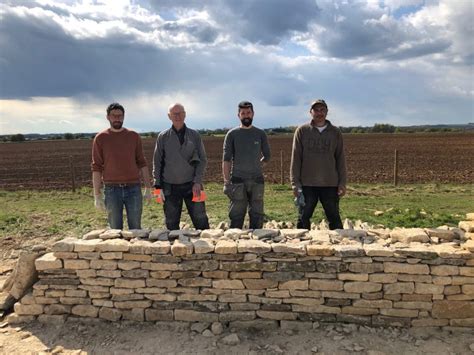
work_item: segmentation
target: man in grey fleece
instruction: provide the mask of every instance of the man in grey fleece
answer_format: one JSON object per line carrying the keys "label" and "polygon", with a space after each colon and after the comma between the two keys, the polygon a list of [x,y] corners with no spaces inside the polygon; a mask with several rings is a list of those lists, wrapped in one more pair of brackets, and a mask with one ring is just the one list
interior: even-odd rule
{"label": "man in grey fleece", "polygon": [[310,109],[311,121],[297,128],[294,135],[291,164],[291,181],[294,195],[299,203],[299,214],[297,224],[298,228],[310,229],[310,220],[319,199],[323,207],[331,230],[343,228],[339,212],[339,199],[346,193],[346,169],[342,135],[340,130],[334,126],[326,118],[329,108],[324,100],[319,99],[313,102]]}
{"label": "man in grey fleece", "polygon": [[166,227],[170,230],[178,230],[184,200],[189,214],[196,229],[208,229],[209,225],[204,202],[192,202],[193,196],[201,196],[203,174],[207,164],[207,158],[201,138],[198,132],[187,127],[184,122],[186,114],[183,104],[176,103],[169,107],[168,116],[172,123],[172,127],[160,133],[157,138],[154,154],[153,175],[155,188],[161,189],[161,198],[164,203],[164,210]]}
{"label": "man in grey fleece", "polygon": [[254,114],[252,102],[244,101],[238,104],[238,116],[241,122],[240,126],[232,129],[225,136],[223,152],[223,162],[222,166],[224,181],[224,193],[230,198],[229,215],[231,221],[230,228],[242,228],[244,221],[246,212],[248,206],[249,220],[249,227],[252,229],[258,229],[263,227],[264,207],[263,197],[264,195],[264,181],[262,169],[262,164],[270,160],[270,149],[266,133],[262,130],[252,125]]}

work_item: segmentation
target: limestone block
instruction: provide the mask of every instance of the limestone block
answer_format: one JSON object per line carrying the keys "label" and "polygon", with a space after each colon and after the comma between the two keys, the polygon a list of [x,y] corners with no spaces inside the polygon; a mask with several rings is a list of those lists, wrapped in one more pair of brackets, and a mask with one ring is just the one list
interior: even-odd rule
{"label": "limestone block", "polygon": [[464,301],[434,301],[433,305],[432,314],[433,318],[438,318],[445,319],[443,318],[453,319],[457,319],[474,318],[474,302]]}
{"label": "limestone block", "polygon": [[304,261],[279,261],[278,264],[277,270],[280,271],[285,271],[306,272],[310,272],[315,271],[316,265],[315,267],[315,262],[312,260],[306,260]]}
{"label": "limestone block", "polygon": [[353,272],[354,273],[365,273],[370,274],[384,271],[384,265],[381,263],[362,263],[354,262],[349,265],[349,271]]}
{"label": "limestone block", "polygon": [[367,232],[363,230],[347,229],[336,229],[335,232],[340,236],[343,238],[346,238],[354,240],[362,240],[367,237]]}
{"label": "limestone block", "polygon": [[138,322],[143,322],[145,319],[144,309],[142,308],[134,308],[132,309],[123,309],[122,312],[122,319],[124,320],[128,320]]}
{"label": "limestone block", "polygon": [[474,328],[474,318],[469,318],[465,319],[454,319],[450,320],[450,325],[454,327],[467,327]]}
{"label": "limestone block", "polygon": [[414,327],[441,327],[446,326],[450,323],[448,319],[438,319],[426,318],[423,318],[419,319],[413,319],[410,324]]}
{"label": "limestone block", "polygon": [[99,235],[99,238],[105,240],[117,238],[121,238],[121,230],[117,229],[110,229],[105,231]]}
{"label": "limestone block", "polygon": [[49,315],[53,315],[70,314],[71,312],[71,308],[73,308],[69,305],[57,304],[51,304],[53,305],[48,305],[44,307],[44,313]]}
{"label": "limestone block", "polygon": [[287,238],[290,239],[300,238],[304,236],[310,230],[306,229],[280,229],[280,233],[282,236]]}
{"label": "limestone block", "polygon": [[141,263],[137,261],[118,261],[117,266],[119,269],[124,270],[130,270],[139,269],[141,265]]}
{"label": "limestone block", "polygon": [[297,314],[292,312],[279,312],[273,311],[257,310],[256,313],[259,318],[275,320],[296,320],[297,318]]}
{"label": "limestone block", "polygon": [[217,254],[236,254],[237,252],[237,244],[235,241],[227,240],[219,240],[216,245],[215,248],[214,252]]}
{"label": "limestone block", "polygon": [[244,289],[245,287],[242,281],[240,280],[213,280],[212,282],[212,286],[213,288],[222,289]]}
{"label": "limestone block", "polygon": [[88,260],[84,260],[78,259],[80,260],[71,259],[67,259],[65,260],[64,261],[64,269],[77,270],[85,269],[89,269],[90,265],[90,263]]}
{"label": "limestone block", "polygon": [[309,256],[330,256],[334,255],[334,248],[330,245],[324,245],[310,244],[306,246],[307,254]]}
{"label": "limestone block", "polygon": [[242,262],[222,262],[220,268],[225,271],[275,271],[277,266],[277,262],[264,262],[266,263],[251,261],[246,261]]}
{"label": "limestone block", "polygon": [[219,317],[219,321],[222,322],[236,321],[239,320],[241,321],[252,320],[256,318],[256,314],[255,311],[223,311],[225,312],[220,312]]}
{"label": "limestone block", "polygon": [[93,239],[100,239],[100,235],[105,232],[105,229],[100,229],[98,230],[94,230],[89,232],[84,235],[83,235],[82,239],[86,240]]}
{"label": "limestone block", "polygon": [[153,229],[149,234],[148,238],[151,240],[168,241],[170,231],[166,229]]}
{"label": "limestone block", "polygon": [[271,239],[280,235],[280,230],[276,229],[254,229],[252,233],[253,237],[256,239],[262,240],[263,239]]}
{"label": "limestone block", "polygon": [[366,255],[372,257],[392,257],[394,254],[394,249],[392,248],[377,244],[364,244],[363,248],[365,252]]}
{"label": "limestone block", "polygon": [[331,240],[329,231],[325,230],[310,230],[307,235],[309,235],[308,236],[312,242],[312,244],[331,244]]}
{"label": "limestone block", "polygon": [[180,256],[191,255],[193,252],[193,244],[190,242],[188,242],[177,240],[176,239],[171,247],[171,254],[174,256]]}
{"label": "limestone block", "polygon": [[262,241],[258,240],[239,240],[237,245],[238,247],[238,252],[241,253],[248,253],[263,254],[271,251],[272,249],[271,245]]}
{"label": "limestone block", "polygon": [[66,238],[64,239],[59,241],[53,244],[52,249],[53,252],[73,252],[74,250],[74,245],[76,241],[79,241],[77,239],[73,238]]}
{"label": "limestone block", "polygon": [[460,275],[459,274],[459,268],[458,266],[444,265],[434,265],[430,267],[431,269],[431,275],[442,276]]}
{"label": "limestone block", "polygon": [[178,284],[185,287],[211,287],[212,285],[212,281],[213,280],[200,277],[195,277],[191,278],[183,278],[178,280]]}
{"label": "limestone block", "polygon": [[287,298],[282,300],[284,304],[295,304],[307,306],[316,306],[321,305],[324,303],[324,299],[320,298],[304,298],[290,297],[292,298]]}
{"label": "limestone block", "polygon": [[206,229],[201,232],[200,237],[204,239],[208,238],[209,239],[218,239],[224,235],[224,234],[223,230],[219,229]]}
{"label": "limestone block", "polygon": [[407,243],[417,242],[426,243],[430,241],[428,236],[425,231],[421,228],[395,228],[390,234],[392,242],[398,242]]}
{"label": "limestone block", "polygon": [[143,308],[147,308],[151,307],[152,301],[150,300],[135,300],[130,301],[114,302],[114,307],[118,309],[130,309]]}
{"label": "limestone block", "polygon": [[397,282],[398,279],[397,274],[390,274],[380,273],[376,273],[374,274],[370,274],[369,277],[369,281],[374,282],[379,282],[385,284],[389,284]]}
{"label": "limestone block", "polygon": [[336,280],[326,280],[312,279],[310,280],[309,281],[309,289],[314,290],[336,291],[342,291],[344,287],[344,283],[342,281]]}
{"label": "limestone block", "polygon": [[278,288],[281,290],[287,290],[285,289],[292,290],[307,290],[308,288],[308,280],[291,280],[287,281],[281,281]]}
{"label": "limestone block", "polygon": [[203,254],[210,253],[214,252],[214,244],[211,239],[197,239],[192,241],[192,242],[194,246],[194,252],[197,254]]}
{"label": "limestone block", "polygon": [[427,233],[430,238],[438,238],[439,240],[446,241],[450,241],[455,240],[457,236],[455,232],[451,230],[442,229],[438,228],[424,228],[425,232]]}
{"label": "limestone block", "polygon": [[362,293],[366,292],[367,293],[380,291],[382,288],[382,284],[378,283],[370,282],[359,282],[355,281],[357,282],[348,282],[344,283],[344,291],[348,292],[357,293]]}
{"label": "limestone block", "polygon": [[474,239],[472,239],[467,241],[462,245],[463,247],[463,248],[470,252],[474,253]]}
{"label": "limestone block", "polygon": [[26,323],[30,323],[36,320],[36,316],[27,316],[19,315],[14,313],[7,316],[6,320],[10,326],[11,325]]}
{"label": "limestone block", "polygon": [[392,301],[388,300],[365,300],[359,299],[361,300],[354,300],[353,305],[354,307],[371,308],[392,308]]}
{"label": "limestone block", "polygon": [[121,310],[113,308],[105,307],[101,307],[98,314],[99,318],[100,318],[111,321],[118,321],[122,317],[122,313]]}
{"label": "limestone block", "polygon": [[134,278],[132,279],[146,278],[148,277],[150,272],[147,270],[137,269],[133,269],[135,270],[125,270],[121,271],[121,276],[125,277],[126,278]]}
{"label": "limestone block", "polygon": [[192,310],[188,310],[176,309],[174,312],[174,316],[176,321],[199,322],[205,322],[209,323],[214,322],[219,322],[219,317],[218,313],[200,312]]}
{"label": "limestone block", "polygon": [[117,269],[117,265],[118,265],[117,261],[109,260],[91,260],[90,263],[90,268],[93,269],[112,270],[113,270]]}
{"label": "limestone block", "polygon": [[296,305],[292,305],[292,310],[293,312],[312,313],[320,313],[337,314],[341,313],[341,308],[339,307],[331,307],[323,305],[310,306]]}
{"label": "limestone block", "polygon": [[146,321],[173,321],[174,319],[174,311],[172,310],[167,310],[149,309],[145,309],[145,317]]}
{"label": "limestone block", "polygon": [[97,244],[96,249],[96,251],[103,252],[126,252],[128,251],[130,247],[130,243],[128,241],[121,239],[113,239],[109,240],[105,240]]}
{"label": "limestone block", "polygon": [[344,306],[346,307],[342,307],[342,313],[347,314],[357,315],[366,316],[374,315],[379,313],[379,310],[375,308],[353,307],[355,306]]}
{"label": "limestone block", "polygon": [[394,308],[414,309],[425,310],[431,310],[433,305],[430,297],[427,298],[430,300],[425,302],[421,301],[406,301],[394,302]]}
{"label": "limestone block", "polygon": [[98,314],[99,308],[91,305],[74,305],[71,310],[71,314],[77,315],[78,316],[85,317],[96,318]]}
{"label": "limestone block", "polygon": [[37,269],[35,267],[38,254],[36,253],[32,253],[22,252],[19,256],[12,272],[6,280],[2,287],[0,289],[5,292],[3,297],[3,301],[0,301],[0,309],[7,309],[11,307],[13,300],[10,298],[12,297],[18,301],[38,279]]}
{"label": "limestone block", "polygon": [[54,269],[61,269],[63,264],[61,260],[55,257],[53,253],[47,253],[40,257],[35,260],[35,266],[37,271],[47,270]]}
{"label": "limestone block", "polygon": [[468,295],[474,295],[474,285],[463,285],[462,288],[462,293]]}
{"label": "limestone block", "polygon": [[114,280],[114,286],[117,288],[136,288],[145,287],[146,284],[144,279],[131,279],[123,278],[119,278]]}
{"label": "limestone block", "polygon": [[384,262],[384,272],[388,273],[392,273],[415,274],[429,274],[430,270],[429,271],[429,266],[425,264],[416,264],[414,265],[401,263],[389,262]]}
{"label": "limestone block", "polygon": [[93,252],[96,250],[96,246],[102,241],[101,239],[97,239],[93,238],[95,239],[79,240],[75,241],[74,244],[74,252],[80,253],[81,252]]}
{"label": "limestone block", "polygon": [[[271,246],[271,250],[275,253],[283,253],[301,255],[306,255],[306,243],[272,243]],[[270,247],[269,243],[268,245],[267,243],[268,247]]]}
{"label": "limestone block", "polygon": [[415,291],[415,287],[413,282],[394,282],[396,283],[386,284],[383,287],[383,289],[385,294],[411,294]]}
{"label": "limestone block", "polygon": [[382,309],[380,310],[380,314],[387,316],[398,317],[403,317],[414,318],[418,317],[419,311],[417,310],[403,309],[399,309],[393,308],[391,309]]}
{"label": "limestone block", "polygon": [[126,261],[133,261],[148,262],[152,261],[152,255],[133,254],[124,253],[123,256],[123,260]]}
{"label": "limestone block", "polygon": [[275,288],[279,285],[277,281],[261,279],[245,279],[244,278],[243,283],[247,289],[268,289]]}
{"label": "limestone block", "polygon": [[17,315],[22,316],[32,316],[42,314],[44,310],[44,306],[40,304],[37,304],[25,305],[18,302],[14,304],[14,311]]}
{"label": "limestone block", "polygon": [[474,220],[469,220],[467,221],[460,221],[458,225],[458,227],[466,232],[474,232]]}
{"label": "limestone block", "polygon": [[[146,283],[147,287],[155,287],[168,288],[172,288],[177,286],[178,282],[177,280],[162,279],[158,279],[148,278],[150,279],[146,279]],[[145,286],[141,286],[139,287],[143,287]]]}
{"label": "limestone block", "polygon": [[232,228],[225,231],[224,232],[224,237],[229,239],[236,240],[240,239],[243,236],[247,236],[249,232],[249,231],[236,228]]}
{"label": "limestone block", "polygon": [[343,258],[352,257],[360,257],[365,256],[365,251],[362,247],[362,244],[358,243],[359,244],[351,245],[335,245],[333,246],[334,250],[334,255],[338,257],[345,257]]}
{"label": "limestone block", "polygon": [[461,276],[465,276],[474,277],[474,267],[461,267],[459,268],[460,274]]}

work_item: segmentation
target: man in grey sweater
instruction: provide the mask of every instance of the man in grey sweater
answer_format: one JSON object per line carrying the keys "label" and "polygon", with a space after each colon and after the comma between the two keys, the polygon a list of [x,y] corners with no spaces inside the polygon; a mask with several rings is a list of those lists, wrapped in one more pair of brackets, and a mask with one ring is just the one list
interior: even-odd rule
{"label": "man in grey sweater", "polygon": [[224,193],[230,198],[229,215],[231,221],[230,228],[242,228],[248,206],[249,220],[249,228],[256,229],[262,228],[264,215],[264,204],[263,200],[264,192],[264,181],[262,168],[262,164],[270,160],[270,149],[266,133],[262,130],[252,125],[254,114],[252,102],[244,101],[238,104],[238,116],[241,122],[240,126],[232,129],[225,136],[223,151],[223,161],[222,166],[224,181]]}
{"label": "man in grey sweater", "polygon": [[189,214],[196,229],[208,229],[209,225],[204,202],[192,202],[193,196],[199,197],[201,195],[203,174],[207,164],[207,158],[201,138],[198,132],[187,127],[184,122],[186,114],[183,104],[176,103],[169,107],[168,116],[172,123],[172,127],[160,133],[157,138],[154,154],[153,175],[155,188],[161,189],[161,198],[164,203],[165,222],[168,230],[178,230],[184,200]]}
{"label": "man in grey sweater", "polygon": [[331,229],[343,229],[339,211],[339,199],[346,193],[346,168],[342,135],[340,130],[334,126],[326,118],[329,108],[324,100],[319,99],[313,102],[310,109],[311,121],[297,128],[294,135],[291,164],[291,181],[294,195],[299,203],[299,214],[297,224],[298,228],[310,229],[310,220],[319,199],[323,207]]}

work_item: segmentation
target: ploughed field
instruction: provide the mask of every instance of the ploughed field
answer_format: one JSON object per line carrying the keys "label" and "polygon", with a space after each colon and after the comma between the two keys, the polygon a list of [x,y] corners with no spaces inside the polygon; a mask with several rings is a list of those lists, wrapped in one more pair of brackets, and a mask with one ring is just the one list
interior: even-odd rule
{"label": "ploughed field", "polygon": [[[393,181],[394,151],[398,150],[398,178],[400,183],[472,183],[474,179],[474,133],[422,133],[420,134],[350,134],[344,135],[348,177],[348,183],[385,183]],[[59,140],[54,141],[35,141],[19,143],[8,143],[0,144],[0,189],[7,189],[11,190],[23,188],[36,189],[58,189],[71,187],[73,170],[76,187],[91,186],[91,176],[90,165],[92,140]],[[264,167],[266,181],[272,183],[280,183],[283,175],[283,182],[288,184],[291,155],[292,135],[268,136],[272,152],[272,160]],[[208,159],[208,166],[205,177],[206,182],[222,182],[221,164],[223,137],[203,137]],[[155,138],[145,138],[143,142],[145,154],[151,169]]]}

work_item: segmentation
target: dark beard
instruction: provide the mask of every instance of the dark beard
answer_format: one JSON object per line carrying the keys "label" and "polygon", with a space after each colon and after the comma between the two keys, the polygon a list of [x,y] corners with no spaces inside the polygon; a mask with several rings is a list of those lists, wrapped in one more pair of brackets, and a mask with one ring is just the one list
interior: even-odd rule
{"label": "dark beard", "polygon": [[119,121],[113,121],[115,122],[111,122],[113,123],[111,124],[114,129],[118,129],[117,130],[122,128],[123,122]]}
{"label": "dark beard", "polygon": [[253,119],[251,118],[244,118],[240,120],[242,121],[241,122],[243,126],[248,127],[252,125],[252,123]]}

